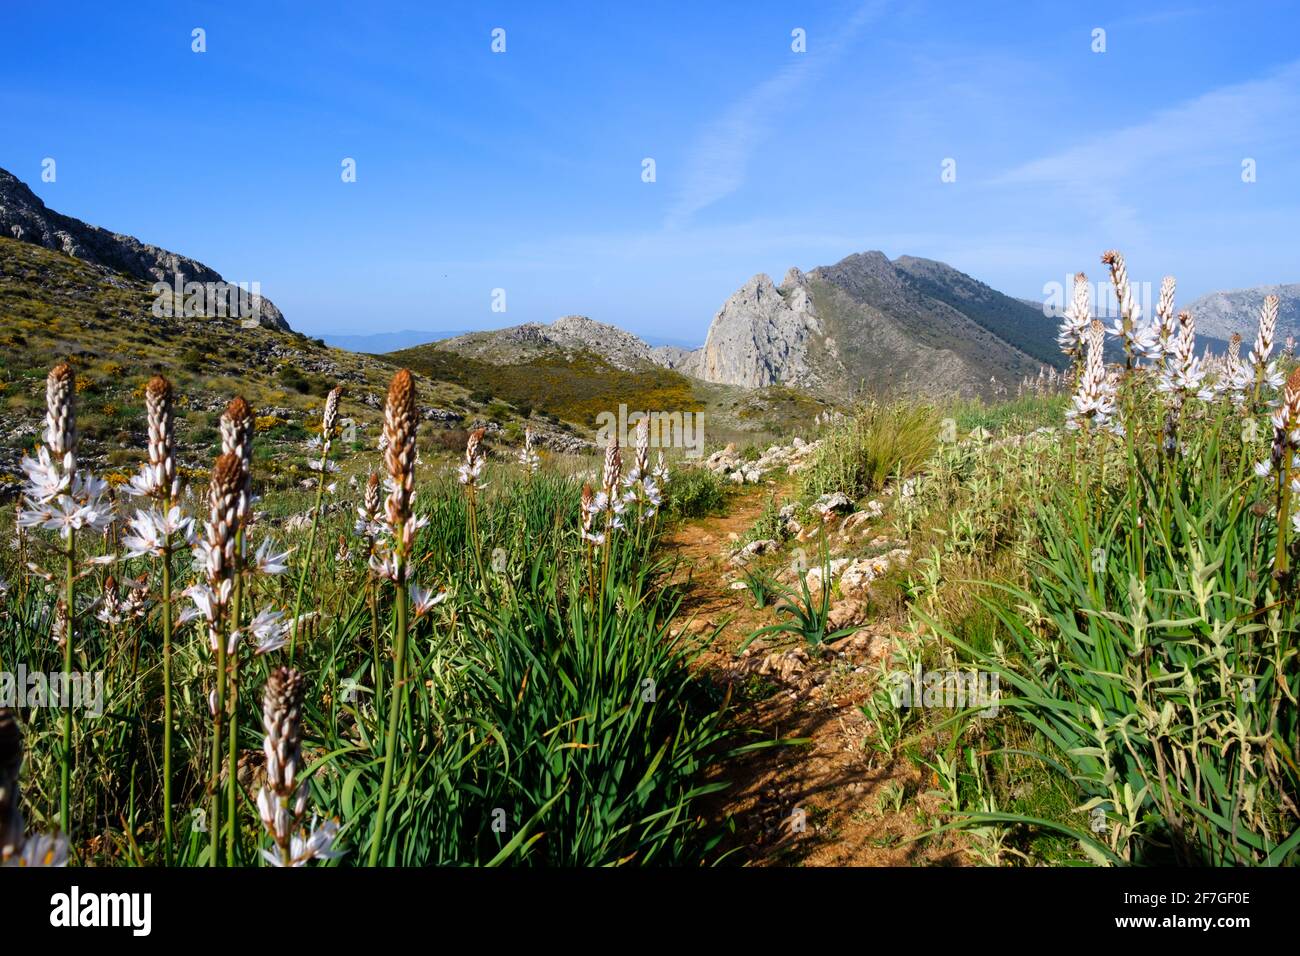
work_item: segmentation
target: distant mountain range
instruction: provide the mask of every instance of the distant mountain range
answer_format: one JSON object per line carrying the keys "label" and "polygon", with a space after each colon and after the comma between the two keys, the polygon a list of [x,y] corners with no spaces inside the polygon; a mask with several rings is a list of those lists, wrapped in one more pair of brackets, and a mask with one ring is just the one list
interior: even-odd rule
{"label": "distant mountain range", "polygon": [[[571,358],[584,350],[596,353],[617,368],[632,369],[658,364],[710,383],[756,388],[782,383],[837,397],[856,393],[989,394],[1047,366],[1062,367],[1065,361],[1056,344],[1059,321],[1045,315],[1041,302],[1007,296],[942,262],[907,255],[891,260],[879,251],[851,255],[837,263],[808,271],[789,269],[779,286],[766,274],[756,275],[730,296],[714,316],[703,348],[654,345],[621,329],[580,316],[567,316],[549,325],[532,323],[489,332],[466,333],[440,342],[437,347],[481,361],[515,365],[550,355]],[[1300,332],[1300,284],[1210,294],[1192,303],[1200,347],[1222,353],[1233,330],[1252,338],[1265,294],[1281,296],[1278,340]],[[1117,340],[1108,340],[1108,359],[1119,360],[1123,352]]]}
{"label": "distant mountain range", "polygon": [[[51,210],[26,185],[10,172],[0,168],[0,235],[61,252],[94,265],[150,283],[162,282],[174,288],[179,280],[184,283],[227,283],[219,273],[198,261],[143,242],[131,236],[112,232]],[[249,315],[255,314],[261,325],[291,331],[281,311],[269,300],[257,294],[246,296]],[[184,292],[187,303],[197,303],[198,308],[212,313],[205,299],[193,299],[190,292]],[[227,307],[213,302],[211,309]]]}
{"label": "distant mountain range", "polygon": [[1203,332],[1225,340],[1234,332],[1240,333],[1249,345],[1256,332],[1264,297],[1271,294],[1279,296],[1279,310],[1276,339],[1280,345],[1289,336],[1300,337],[1300,282],[1210,293],[1194,301],[1188,308],[1195,317],[1198,335]]}
{"label": "distant mountain range", "polygon": [[439,348],[479,360],[517,365],[531,357],[592,351],[619,368],[632,369],[655,363],[711,383],[757,388],[780,383],[840,395],[862,391],[882,393],[983,394],[1064,361],[1055,344],[1056,327],[1039,309],[1002,294],[943,263],[908,256],[892,261],[882,253],[870,251],[806,273],[791,268],[778,288],[767,274],[756,275],[727,300],[711,322],[704,347],[693,349],[672,345],[653,346],[628,332],[581,316],[567,316],[550,325],[531,323],[497,331],[468,333],[438,343]]}
{"label": "distant mountain range", "polygon": [[[1040,302],[1009,297],[945,263],[906,255],[893,260],[872,250],[805,273],[791,267],[778,287],[766,273],[754,276],[724,302],[710,323],[703,347],[694,348],[662,338],[652,343],[620,328],[575,314],[549,324],[531,323],[491,331],[423,330],[325,335],[328,345],[354,352],[391,356],[433,343],[434,364],[450,376],[455,355],[526,374],[531,363],[562,363],[571,379],[583,370],[641,374],[665,368],[710,385],[755,389],[784,384],[838,399],[860,393],[989,394],[1064,361],[1056,346],[1057,322],[1044,315]],[[115,273],[148,283],[224,282],[219,273],[198,261],[52,211],[12,174],[0,169],[0,237],[51,249],[86,262],[110,283]],[[1252,339],[1264,295],[1277,294],[1281,300],[1277,340],[1300,334],[1300,283],[1212,293],[1191,303],[1201,343],[1221,352],[1233,331]],[[258,295],[260,325],[291,332],[278,308]]]}

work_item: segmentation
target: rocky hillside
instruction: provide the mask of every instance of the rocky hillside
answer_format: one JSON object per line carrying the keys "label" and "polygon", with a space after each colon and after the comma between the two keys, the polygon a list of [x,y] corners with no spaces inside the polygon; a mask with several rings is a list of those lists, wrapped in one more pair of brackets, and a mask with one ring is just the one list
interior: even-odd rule
{"label": "rocky hillside", "polygon": [[[200,262],[141,241],[131,236],[112,232],[51,210],[22,181],[4,169],[0,169],[0,236],[56,250],[111,272],[119,273],[148,283],[163,282],[174,286],[179,274],[183,283],[225,283],[219,273]],[[248,315],[255,314],[262,326],[289,331],[289,326],[280,310],[270,301],[258,295],[247,296]],[[213,315],[217,306],[203,303],[200,310]]]}
{"label": "rocky hillside", "polygon": [[909,256],[892,261],[881,252],[867,252],[806,273],[791,268],[778,288],[767,275],[757,275],[731,296],[715,316],[703,350],[674,357],[674,366],[709,381],[754,387],[781,382],[821,391],[846,391],[984,394],[1038,372],[1042,364],[1060,364],[1061,358],[1054,345],[1055,329],[1039,310],[1000,293],[945,264]]}
{"label": "rocky hillside", "polygon": [[877,393],[991,394],[1039,371],[1043,365],[1062,365],[1054,323],[1044,317],[1041,307],[1004,295],[941,262],[907,256],[891,261],[881,253],[870,251],[806,273],[791,267],[778,287],[767,274],[756,275],[726,300],[712,320],[704,347],[652,346],[628,331],[581,316],[566,316],[548,325],[534,323],[458,336],[432,344],[435,349],[492,365],[516,367],[537,360],[571,362],[586,353],[623,372],[641,372],[656,365],[708,383],[753,389],[782,384],[840,398],[862,391]]}
{"label": "rocky hillside", "polygon": [[1258,323],[1263,299],[1268,295],[1277,295],[1279,299],[1279,315],[1276,335],[1278,343],[1284,342],[1287,336],[1300,337],[1300,282],[1210,293],[1194,301],[1189,307],[1195,317],[1198,335],[1202,332],[1227,341],[1233,332],[1239,332],[1249,342],[1253,339]]}
{"label": "rocky hillside", "polygon": [[[370,455],[378,439],[384,396],[395,366],[384,359],[335,349],[300,334],[219,317],[153,315],[150,283],[33,244],[0,237],[0,484],[0,501],[16,487],[19,459],[38,441],[44,409],[46,373],[55,362],[68,359],[76,369],[81,453],[94,468],[114,481],[135,470],[146,442],[142,386],[154,372],[167,375],[179,395],[176,425],[183,465],[200,470],[209,466],[220,445],[217,424],[225,403],[242,393],[256,409],[260,446],[268,456],[261,474],[290,483],[303,475],[303,442],[317,426],[324,396],[337,384],[345,386],[343,415],[354,423],[357,435],[347,450]],[[416,374],[425,448],[443,432],[483,423],[513,441],[523,430],[515,409],[473,402],[466,389],[443,379]],[[535,423],[544,433],[556,430],[550,423]]]}
{"label": "rocky hillside", "polygon": [[[745,446],[768,437],[811,431],[816,416],[828,412],[829,404],[802,391],[778,386],[756,389],[708,383],[651,360],[657,351],[622,331],[583,319],[581,325],[561,321],[559,329],[579,330],[577,337],[555,332],[556,326],[528,325],[487,333],[478,333],[386,354],[385,359],[466,389],[473,400],[491,408],[502,402],[540,419],[576,425],[576,433],[592,437],[602,414],[618,414],[619,408],[702,414],[709,445],[735,441]],[[608,330],[595,337],[585,336],[594,329]]]}
{"label": "rocky hillside", "polygon": [[468,333],[434,343],[439,349],[484,362],[509,365],[524,363],[542,356],[557,357],[571,357],[584,352],[597,354],[612,367],[626,371],[641,369],[654,364],[651,347],[638,337],[615,326],[601,323],[580,315],[567,315],[550,324],[529,323],[500,330]]}

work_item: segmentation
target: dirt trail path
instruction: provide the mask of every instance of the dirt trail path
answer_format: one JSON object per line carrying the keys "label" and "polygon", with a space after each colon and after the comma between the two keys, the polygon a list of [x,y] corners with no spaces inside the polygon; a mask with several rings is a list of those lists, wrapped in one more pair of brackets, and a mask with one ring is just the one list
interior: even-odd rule
{"label": "dirt trail path", "polygon": [[[872,635],[871,625],[822,654],[808,648],[809,670],[817,669],[824,679],[811,687],[808,681],[748,673],[735,652],[754,630],[777,621],[772,608],[755,609],[747,591],[731,589],[729,555],[760,514],[774,494],[783,503],[790,490],[787,484],[765,484],[744,489],[733,497],[726,515],[696,520],[675,529],[665,540],[666,553],[680,558],[675,582],[683,589],[682,615],[690,632],[721,631],[701,663],[713,680],[731,687],[735,726],[756,730],[753,740],[807,740],[803,743],[762,748],[724,764],[716,775],[732,784],[706,806],[712,821],[735,828],[725,847],[737,850],[731,858],[752,865],[960,865],[965,861],[956,841],[946,836],[920,842],[909,842],[935,824],[928,819],[940,802],[928,792],[934,783],[903,756],[888,760],[864,745],[871,728],[858,705],[867,697],[877,679],[866,648],[869,642],[878,650],[883,637]],[[750,658],[798,647],[797,641],[781,640],[751,652]]]}

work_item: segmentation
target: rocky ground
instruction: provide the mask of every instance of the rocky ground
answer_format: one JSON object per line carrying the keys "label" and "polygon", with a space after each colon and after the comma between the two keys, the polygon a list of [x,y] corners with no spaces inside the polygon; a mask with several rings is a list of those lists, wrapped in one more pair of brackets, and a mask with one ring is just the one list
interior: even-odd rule
{"label": "rocky ground", "polygon": [[775,471],[793,475],[811,461],[811,457],[820,445],[820,441],[808,442],[801,438],[795,437],[790,445],[773,445],[754,459],[748,459],[742,456],[733,443],[705,458],[701,466],[737,484],[756,484]]}
{"label": "rocky ground", "polygon": [[[961,838],[948,834],[919,840],[941,803],[921,771],[906,758],[886,756],[870,744],[876,731],[861,706],[872,694],[901,634],[900,623],[888,614],[873,613],[873,584],[888,570],[906,565],[910,555],[887,529],[887,495],[856,510],[846,496],[828,496],[798,519],[792,483],[777,463],[794,468],[806,445],[765,452],[773,478],[746,479],[728,514],[682,526],[669,537],[666,551],[679,559],[676,583],[683,589],[686,630],[713,638],[701,665],[728,692],[736,726],[750,729],[756,748],[717,771],[731,785],[713,800],[708,811],[719,825],[730,820],[733,836],[727,845],[751,865],[952,865],[964,862]],[[851,632],[819,647],[788,635],[751,636],[778,619],[772,605],[758,608],[741,575],[751,561],[780,566],[775,576],[795,588],[800,577],[819,586],[824,567],[799,560],[800,546],[820,537],[825,530],[832,554],[829,571],[835,583],[831,628],[852,628]],[[781,503],[782,532],[778,538],[740,543],[773,500]],[[736,470],[734,454],[718,454],[712,467]]]}

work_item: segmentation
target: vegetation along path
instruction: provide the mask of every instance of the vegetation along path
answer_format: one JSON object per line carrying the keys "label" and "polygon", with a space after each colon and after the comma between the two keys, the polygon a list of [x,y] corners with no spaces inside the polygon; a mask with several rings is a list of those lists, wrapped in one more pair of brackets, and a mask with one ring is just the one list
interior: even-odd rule
{"label": "vegetation along path", "polygon": [[777,620],[772,605],[759,609],[749,590],[735,585],[741,578],[729,558],[755,523],[794,490],[784,481],[749,487],[731,497],[725,513],[684,523],[666,536],[665,551],[678,559],[673,583],[680,588],[684,626],[693,633],[715,635],[701,661],[711,679],[728,688],[734,723],[754,733],[753,741],[780,742],[753,749],[721,765],[714,774],[730,784],[706,808],[714,824],[727,829],[732,858],[753,865],[804,863],[808,865],[951,865],[963,862],[952,836],[915,841],[926,829],[921,808],[937,799],[926,791],[932,782],[907,758],[885,758],[868,744],[871,726],[861,706],[878,684],[878,669],[872,663],[887,653],[890,638],[881,626],[869,626],[820,648],[804,646],[797,638],[762,637],[745,647],[753,633]]}

